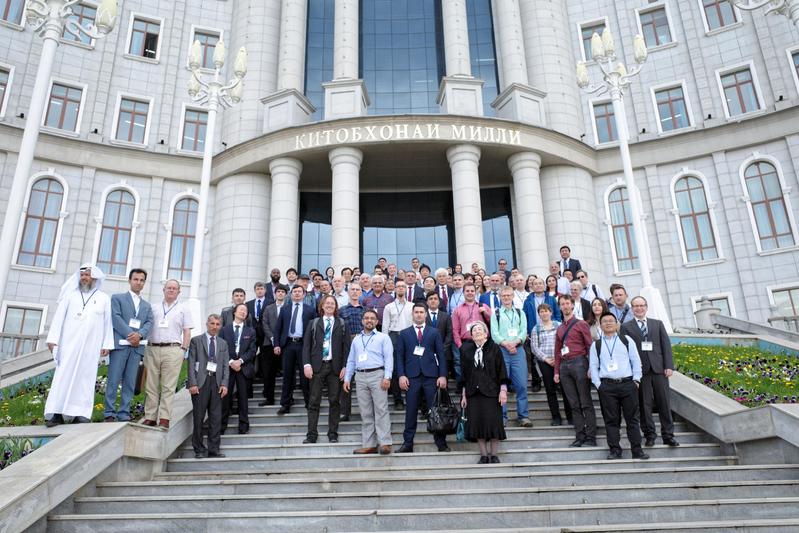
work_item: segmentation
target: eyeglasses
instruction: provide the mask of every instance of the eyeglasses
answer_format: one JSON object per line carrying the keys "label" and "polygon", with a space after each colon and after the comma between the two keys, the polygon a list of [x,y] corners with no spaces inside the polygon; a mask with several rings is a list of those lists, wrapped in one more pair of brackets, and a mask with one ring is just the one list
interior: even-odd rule
{"label": "eyeglasses", "polygon": [[586,276],[585,275],[581,275],[576,277],[579,279],[586,279]]}

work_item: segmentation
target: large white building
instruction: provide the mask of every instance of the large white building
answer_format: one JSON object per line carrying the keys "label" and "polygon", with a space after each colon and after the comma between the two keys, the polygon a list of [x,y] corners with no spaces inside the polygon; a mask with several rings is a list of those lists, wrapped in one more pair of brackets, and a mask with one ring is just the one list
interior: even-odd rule
{"label": "large white building", "polygon": [[[157,300],[160,281],[172,276],[189,284],[207,111],[195,106],[187,93],[189,46],[199,38],[209,68],[215,43],[222,37],[231,55],[244,45],[250,56],[242,103],[222,113],[215,140],[201,296],[212,310],[226,303],[231,289],[265,278],[270,268],[372,265],[380,255],[406,266],[413,255],[434,266],[478,262],[492,268],[501,256],[527,273],[543,274],[562,244],[568,244],[596,283],[622,282],[635,294],[641,283],[611,104],[582,93],[576,85],[575,62],[586,60],[593,79],[600,75],[591,60],[590,35],[608,26],[615,32],[619,57],[632,63],[632,36],[643,33],[650,59],[625,95],[635,177],[640,188],[655,285],[661,288],[674,324],[693,325],[693,303],[704,294],[735,316],[762,322],[774,313],[799,315],[799,234],[796,227],[799,145],[799,32],[786,18],[739,11],[726,0],[121,0],[117,28],[103,41],[61,39],[13,256],[0,259],[12,264],[0,318],[4,331],[34,333],[45,327],[61,282],[83,261],[94,261],[111,274],[108,290],[124,290],[127,269],[140,266],[151,273],[147,294]],[[42,43],[25,25],[21,0],[0,0],[0,208],[5,211]],[[74,12],[84,23],[96,16],[96,3],[86,0]]]}

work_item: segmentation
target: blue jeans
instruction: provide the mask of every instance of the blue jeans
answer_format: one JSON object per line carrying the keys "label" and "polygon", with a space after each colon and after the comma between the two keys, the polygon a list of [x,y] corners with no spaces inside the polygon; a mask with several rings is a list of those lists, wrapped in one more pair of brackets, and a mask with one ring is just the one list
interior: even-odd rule
{"label": "blue jeans", "polygon": [[453,357],[454,375],[455,373],[456,383],[460,383],[461,375],[461,365],[460,348],[453,342],[451,346]]}
{"label": "blue jeans", "polygon": [[[130,412],[130,403],[134,395],[135,383],[141,357],[132,348],[121,348],[110,352],[104,408],[104,417],[114,417],[119,421],[129,421],[131,417]],[[122,387],[119,409],[114,408],[120,383]]]}
{"label": "blue jeans", "polygon": [[[516,354],[511,354],[505,347],[500,347],[504,360],[507,372],[516,395],[517,403],[517,416],[519,420],[529,417],[527,390],[527,383],[528,371],[526,357],[523,347],[519,345]],[[507,404],[503,408],[503,420],[508,421]]]}

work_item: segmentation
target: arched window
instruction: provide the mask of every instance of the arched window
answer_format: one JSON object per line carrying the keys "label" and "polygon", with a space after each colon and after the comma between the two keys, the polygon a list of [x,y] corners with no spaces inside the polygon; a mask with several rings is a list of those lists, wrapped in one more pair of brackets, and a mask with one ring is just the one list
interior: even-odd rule
{"label": "arched window", "polygon": [[53,178],[43,178],[36,181],[31,188],[17,260],[17,264],[21,265],[47,268],[51,268],[59,225],[64,195],[64,189],[61,183]]}
{"label": "arched window", "polygon": [[126,274],[136,205],[134,195],[124,189],[117,189],[110,192],[106,198],[103,214],[97,260],[97,264],[106,274],[122,276]]}
{"label": "arched window", "polygon": [[173,212],[170,248],[168,259],[167,277],[183,281],[191,281],[192,263],[197,221],[198,201],[190,196],[181,199],[175,204]]}
{"label": "arched window", "polygon": [[790,219],[778,173],[774,165],[765,160],[758,160],[747,166],[744,172],[744,181],[754,223],[761,250],[766,251],[795,245],[795,241]]}
{"label": "arched window", "polygon": [[610,218],[611,230],[615,252],[618,271],[629,271],[639,268],[638,255],[635,243],[634,232],[627,188],[622,186],[611,191],[608,197],[608,207]]}
{"label": "arched window", "polygon": [[689,263],[719,258],[719,256],[706,194],[703,182],[697,176],[682,176],[674,183],[674,195],[676,214],[678,218],[680,232],[685,252],[685,260]]}

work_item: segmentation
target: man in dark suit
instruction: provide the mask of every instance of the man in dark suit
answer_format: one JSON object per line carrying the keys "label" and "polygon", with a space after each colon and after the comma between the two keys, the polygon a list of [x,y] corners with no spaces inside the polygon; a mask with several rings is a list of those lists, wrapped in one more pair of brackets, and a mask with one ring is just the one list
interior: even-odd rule
{"label": "man in dark suit", "polygon": [[[227,394],[227,386],[229,378],[229,355],[227,342],[220,342],[218,335],[221,325],[221,317],[215,313],[208,317],[206,324],[206,333],[193,337],[189,344],[188,367],[188,389],[191,395],[193,411],[193,424],[192,445],[195,452],[195,458],[216,457],[225,457],[220,451],[221,433],[222,400]],[[202,430],[206,412],[208,413],[208,447],[203,444]]]}
{"label": "man in dark suit", "polygon": [[560,249],[561,260],[559,262],[559,267],[560,275],[564,276],[565,271],[572,271],[572,280],[576,280],[577,271],[581,270],[582,268],[580,261],[570,257],[571,251],[569,245],[563,245]]}
{"label": "man in dark suit", "polygon": [[280,285],[281,285],[280,281],[281,275],[280,269],[277,268],[273,268],[270,273],[270,282],[266,285],[265,297],[267,305],[275,302],[275,292]]}
{"label": "man in dark suit", "polygon": [[222,433],[224,434],[231,411],[232,398],[235,393],[238,403],[238,434],[245,434],[249,432],[248,404],[248,390],[255,371],[254,366],[257,342],[256,332],[254,328],[246,325],[248,313],[246,304],[237,304],[234,309],[234,322],[222,328],[219,334],[219,338],[227,342],[230,358],[229,365],[230,366],[228,388],[229,393],[223,401],[223,411],[221,423]]}
{"label": "man in dark suit", "polygon": [[262,343],[258,356],[264,382],[263,391],[264,400],[259,402],[259,406],[274,405],[275,385],[277,374],[281,366],[281,358],[274,353],[274,334],[277,324],[278,315],[284,304],[289,289],[284,285],[279,285],[274,291],[275,301],[266,307],[260,324]]}
{"label": "man in dark suit", "polygon": [[444,268],[438,268],[435,272],[436,285],[434,291],[438,294],[439,300],[439,307],[445,311],[446,311],[454,289],[447,284],[448,278],[448,271]]}
{"label": "man in dark suit", "polygon": [[296,372],[300,371],[300,383],[306,408],[308,407],[309,397],[309,384],[302,370],[302,348],[304,331],[316,314],[313,307],[303,303],[306,295],[304,287],[299,284],[292,288],[290,302],[282,307],[278,317],[273,340],[275,354],[282,357],[282,366],[283,376],[281,400],[281,406],[276,414],[281,415],[289,413],[293,397],[293,391],[295,386]]}
{"label": "man in dark suit", "polygon": [[[233,322],[233,310],[235,306],[241,303],[245,303],[246,297],[246,291],[242,288],[235,288],[232,292],[231,306],[227,307],[222,310],[220,315],[223,328]],[[248,324],[246,325],[252,326],[248,319]]]}
{"label": "man in dark suit", "polygon": [[414,303],[423,303],[425,300],[424,290],[417,284],[416,274],[413,270],[405,272],[406,292],[406,301]]}
{"label": "man in dark suit", "polygon": [[427,308],[426,325],[430,325],[436,328],[441,336],[443,344],[444,354],[445,352],[449,370],[453,369],[452,336],[452,321],[450,315],[446,312],[440,309],[441,303],[440,299],[437,293],[433,292],[427,295]]}
{"label": "man in dark suit", "polygon": [[582,284],[578,281],[572,281],[570,284],[570,293],[575,302],[575,310],[574,315],[578,318],[587,321],[591,315],[591,302],[581,297],[582,289]]}
{"label": "man in dark suit", "polygon": [[338,442],[338,430],[340,411],[339,397],[340,383],[344,377],[346,359],[349,353],[351,341],[345,321],[337,316],[338,306],[336,299],[331,295],[325,295],[320,298],[321,316],[313,320],[305,330],[303,345],[303,369],[305,378],[310,380],[310,390],[307,437],[302,443],[316,443],[318,436],[318,424],[323,384],[327,386],[329,405],[328,430],[327,435],[330,443]]}
{"label": "man in dark suit", "polygon": [[[437,328],[425,326],[427,311],[425,304],[413,304],[413,325],[401,331],[396,346],[396,357],[400,388],[406,391],[406,407],[405,426],[402,445],[398,452],[405,453],[413,453],[413,442],[417,426],[417,416],[420,400],[423,393],[429,406],[435,405],[436,388],[447,389],[447,362],[442,339]],[[439,452],[450,451],[446,442],[446,436],[442,434],[433,434]]]}
{"label": "man in dark suit", "polygon": [[675,447],[680,445],[674,438],[674,430],[670,402],[669,378],[673,373],[673,365],[671,341],[662,322],[646,316],[648,308],[646,298],[637,295],[631,302],[634,319],[623,324],[620,331],[633,339],[640,354],[643,374],[639,390],[639,399],[642,431],[645,439],[645,446],[655,446],[656,430],[653,417],[653,403],[657,405],[661,428],[661,434],[664,444]]}
{"label": "man in dark suit", "polygon": [[256,330],[257,346],[259,347],[263,345],[263,332],[260,324],[266,308],[270,303],[267,298],[267,289],[265,283],[258,281],[254,285],[255,298],[246,302],[250,324]]}

